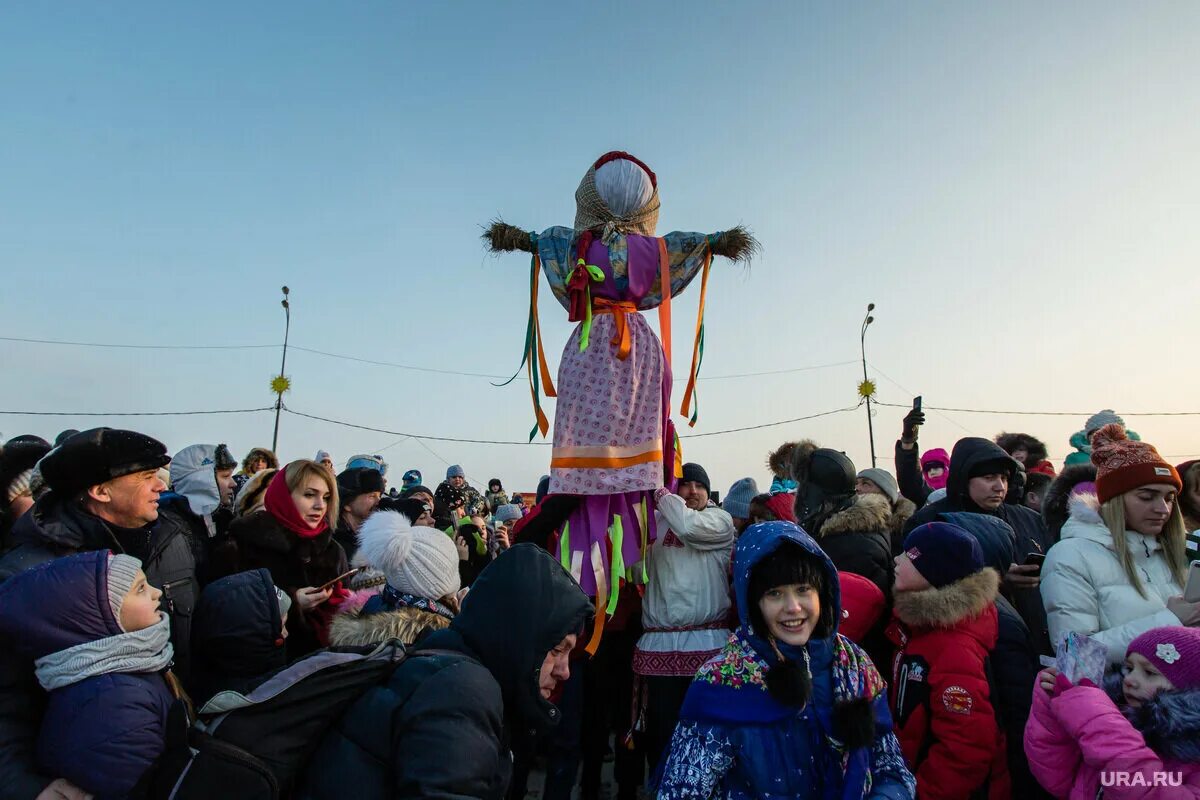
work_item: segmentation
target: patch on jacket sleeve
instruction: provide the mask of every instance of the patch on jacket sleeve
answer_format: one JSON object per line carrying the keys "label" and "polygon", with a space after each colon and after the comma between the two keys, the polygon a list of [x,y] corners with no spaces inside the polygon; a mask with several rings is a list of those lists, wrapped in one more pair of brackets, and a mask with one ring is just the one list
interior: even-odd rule
{"label": "patch on jacket sleeve", "polygon": [[945,709],[951,713],[963,715],[970,715],[973,707],[973,699],[970,693],[961,686],[951,685],[942,692],[942,702]]}
{"label": "patch on jacket sleeve", "polygon": [[900,727],[904,727],[913,713],[918,709],[924,707],[928,715],[930,688],[928,683],[929,663],[918,655],[901,656],[895,672],[896,709],[897,723]]}

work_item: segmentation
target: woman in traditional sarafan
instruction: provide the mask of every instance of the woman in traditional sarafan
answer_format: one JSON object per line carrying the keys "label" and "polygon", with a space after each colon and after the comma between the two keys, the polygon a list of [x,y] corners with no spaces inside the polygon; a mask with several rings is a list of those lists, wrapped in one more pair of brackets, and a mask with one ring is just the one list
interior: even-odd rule
{"label": "woman in traditional sarafan", "polygon": [[[538,234],[496,221],[484,235],[493,252],[520,250],[532,253],[531,302],[523,366],[527,366],[537,419],[531,438],[539,431],[545,436],[550,426],[538,403],[540,386],[557,399],[549,493],[580,496],[580,501],[563,524],[557,546],[563,563],[601,607],[614,612],[620,580],[643,556],[648,542],[654,539],[653,493],[677,475],[677,443],[669,412],[671,393],[670,302],[699,274],[703,275],[695,342],[682,413],[687,416],[694,403],[695,378],[702,352],[705,286],[713,254],[745,261],[755,252],[758,243],[741,227],[714,234],[675,232],[658,237],[655,232],[660,206],[657,177],[642,161],[624,152],[609,152],[590,166],[577,191],[574,227],[552,227]],[[543,353],[536,307],[539,267],[570,320],[579,323],[562,353],[556,394]],[[662,343],[639,311],[658,308]],[[603,615],[598,615],[594,645],[603,626]]]}

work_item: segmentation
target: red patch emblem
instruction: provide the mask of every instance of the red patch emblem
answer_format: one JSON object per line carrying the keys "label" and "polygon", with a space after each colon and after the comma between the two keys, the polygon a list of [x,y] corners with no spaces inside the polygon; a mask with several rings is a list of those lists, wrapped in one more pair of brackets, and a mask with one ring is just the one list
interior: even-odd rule
{"label": "red patch emblem", "polygon": [[973,699],[969,692],[960,686],[953,685],[946,688],[942,695],[942,703],[946,710],[951,713],[963,715],[970,715],[972,710],[973,703]]}

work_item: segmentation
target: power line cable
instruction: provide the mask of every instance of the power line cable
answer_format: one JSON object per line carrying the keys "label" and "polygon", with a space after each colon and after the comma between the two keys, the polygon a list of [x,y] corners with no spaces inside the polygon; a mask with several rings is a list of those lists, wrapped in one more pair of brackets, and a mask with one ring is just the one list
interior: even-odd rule
{"label": "power line cable", "polygon": [[149,412],[60,412],[38,411],[18,411],[0,410],[0,415],[55,416],[70,416],[93,417],[116,416],[178,416],[240,414],[274,410],[274,406],[259,408],[243,409],[183,411]]}
{"label": "power line cable", "polygon": [[[160,350],[235,350],[280,348],[283,344],[195,345],[102,343],[0,336],[0,341],[97,348]],[[334,359],[428,373],[492,379],[505,379],[510,376],[420,366],[330,352],[296,345],[289,345],[289,349]],[[704,381],[723,380],[788,374],[839,367],[859,363],[852,360],[774,370],[716,375],[700,375],[697,380]]]}
{"label": "power line cable", "polygon": [[[1007,415],[1038,416],[1064,416],[1089,417],[1095,412],[1040,411],[997,410],[923,406],[924,410],[965,413]],[[1122,416],[1200,416],[1200,411],[1190,411],[1130,412],[1122,411]],[[908,408],[906,404],[898,404],[875,401],[877,405],[896,408]]]}
{"label": "power line cable", "polygon": [[282,344],[207,345],[163,345],[141,344],[100,343],[0,336],[0,341],[98,348],[131,349],[164,350],[230,350],[280,348]]}
{"label": "power line cable", "polygon": [[[552,446],[547,442],[531,442],[516,440],[493,440],[438,436],[430,436],[363,425],[296,411],[284,405],[283,411],[298,416],[345,427],[397,436],[409,437],[419,442],[423,440],[478,444]],[[857,405],[790,419],[750,426],[680,436],[681,439],[690,439],[748,431],[790,424],[854,410],[859,407]]]}

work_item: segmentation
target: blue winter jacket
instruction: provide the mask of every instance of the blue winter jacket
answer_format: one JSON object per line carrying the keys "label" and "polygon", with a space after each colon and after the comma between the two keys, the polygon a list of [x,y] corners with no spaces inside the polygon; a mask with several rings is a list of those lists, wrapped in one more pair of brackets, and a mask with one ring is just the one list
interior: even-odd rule
{"label": "blue winter jacket", "polygon": [[[700,669],[686,697],[658,785],[658,798],[763,798],[911,800],[915,795],[915,781],[906,767],[892,725],[883,681],[863,650],[835,632],[840,613],[840,593],[836,568],[815,542],[794,523],[779,521],[753,525],[739,538],[734,558],[734,585],[741,624],[724,649]],[[802,710],[780,704],[766,691],[765,676],[777,659],[768,642],[754,631],[749,620],[749,581],[753,567],[788,541],[822,563],[827,579],[820,595],[822,606],[832,610],[833,629],[825,639],[812,639],[802,648],[778,644],[783,655],[800,663],[806,650],[813,691]],[[853,705],[873,738],[867,745],[845,747],[835,716]]]}
{"label": "blue winter jacket", "polygon": [[[107,673],[51,691],[38,734],[36,757],[43,774],[64,778],[102,800],[127,797],[165,749],[167,716],[174,699],[160,673]],[[107,600],[108,551],[95,551],[53,560],[21,573],[0,585],[0,633],[22,656],[33,659],[123,633]]]}

